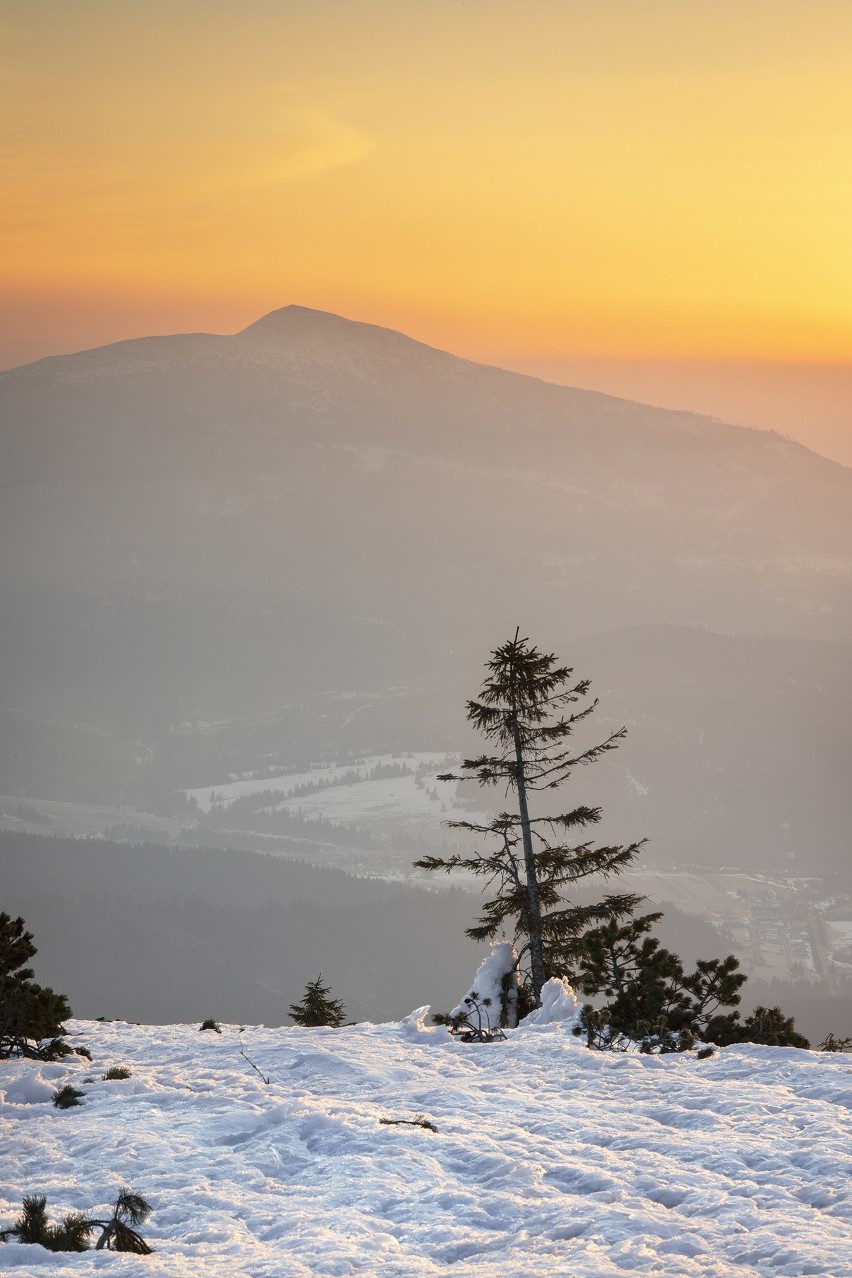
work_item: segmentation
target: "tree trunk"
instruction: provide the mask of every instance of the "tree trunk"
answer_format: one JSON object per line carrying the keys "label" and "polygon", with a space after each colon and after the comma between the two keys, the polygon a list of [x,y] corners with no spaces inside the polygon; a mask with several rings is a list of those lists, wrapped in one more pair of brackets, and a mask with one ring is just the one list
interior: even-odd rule
{"label": "tree trunk", "polygon": [[513,690],[512,695],[512,731],[515,748],[517,774],[516,778],[528,898],[529,939],[531,976],[536,1005],[540,1006],[542,988],[546,980],[544,960],[539,887],[534,863],[532,837],[527,801],[524,762]]}

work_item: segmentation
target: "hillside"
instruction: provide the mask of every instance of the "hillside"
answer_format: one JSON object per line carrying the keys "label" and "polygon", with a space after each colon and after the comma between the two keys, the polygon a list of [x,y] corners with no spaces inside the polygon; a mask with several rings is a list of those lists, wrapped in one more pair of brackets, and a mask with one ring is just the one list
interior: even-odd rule
{"label": "hillside", "polygon": [[[460,980],[480,962],[484,948],[463,935],[481,908],[481,896],[442,884],[403,886],[244,851],[117,844],[103,840],[30,836],[0,832],[0,907],[14,917],[23,916],[37,940],[36,979],[66,993],[76,1015],[86,1018],[105,1016],[160,1023],[208,1016],[289,1025],[287,1010],[321,970],[347,1006],[347,1019],[385,1020],[403,1015],[417,999],[431,998],[436,1008],[449,1009],[458,1000]],[[691,961],[732,947],[705,921],[669,909],[660,933],[665,943]],[[804,1021],[806,1032],[820,1036],[845,1023],[841,1009],[833,1009],[813,1024]]]}
{"label": "hillside", "polygon": [[[521,1027],[503,1044],[468,1048],[423,1025],[422,1011],[397,1024],[361,1025],[336,1031],[224,1026],[221,1036],[189,1026],[161,1027],[75,1022],[72,1029],[93,1051],[93,1064],[49,1065],[15,1061],[3,1067],[2,1113],[19,1128],[0,1183],[0,1223],[12,1224],[25,1191],[47,1194],[51,1214],[107,1207],[123,1184],[146,1196],[154,1211],[141,1232],[156,1251],[154,1257],[58,1256],[15,1242],[0,1246],[3,1271],[22,1276],[120,1269],[129,1278],[199,1274],[215,1278],[299,1278],[366,1273],[382,1278],[425,1278],[446,1272],[488,1278],[579,1275],[596,1278],[639,1273],[698,1278],[849,1274],[851,1091],[848,1057],[751,1046],[725,1048],[710,1059],[595,1054],[582,1047],[562,1022]],[[51,1092],[69,1079],[85,1092],[82,1107],[61,1111],[50,1106]],[[119,1064],[131,1069],[126,1081],[101,1082],[102,1072]],[[424,1116],[439,1129],[381,1123]],[[240,1044],[270,1083],[266,1084],[240,1054]]]}
{"label": "hillside", "polygon": [[172,818],[176,790],[217,786],[247,772],[299,772],[318,762],[346,765],[362,756],[460,748],[464,700],[475,690],[486,653],[517,625],[591,676],[609,719],[630,722],[630,753],[604,798],[629,835],[648,834],[652,857],[774,867],[793,856],[797,872],[844,865],[848,808],[852,537],[852,472],[780,437],[476,365],[386,330],[298,307],[285,307],[232,336],[189,334],[148,338],[47,360],[0,374],[0,645],[0,793],[18,798],[123,805]]}
{"label": "hillside", "polygon": [[141,339],[0,373],[4,502],[4,582],[94,589],[124,583],[125,596],[148,590],[153,601],[171,588],[235,592],[235,598],[275,606],[283,590],[291,613],[328,608],[356,630],[372,620],[406,633],[427,622],[429,638],[464,633],[485,608],[473,641],[507,615],[495,598],[497,583],[513,587],[512,610],[538,624],[580,609],[583,629],[671,620],[725,630],[852,634],[850,501],[852,472],[778,436],[544,382],[457,359],[393,332],[290,306],[229,337],[197,334]]}

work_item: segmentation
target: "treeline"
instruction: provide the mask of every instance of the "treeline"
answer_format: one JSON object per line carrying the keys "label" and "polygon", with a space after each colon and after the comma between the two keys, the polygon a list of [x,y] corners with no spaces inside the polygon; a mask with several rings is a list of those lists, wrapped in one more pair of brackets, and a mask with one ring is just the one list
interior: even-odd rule
{"label": "treeline", "polygon": [[[334,845],[365,851],[386,849],[388,839],[350,822],[332,820],[321,815],[308,814],[288,806],[287,800],[297,794],[294,790],[286,794],[270,788],[237,797],[227,802],[216,800],[207,812],[197,814],[197,830],[183,832],[182,841],[204,842],[212,835],[230,833],[244,843],[246,835],[258,835]],[[393,846],[402,853],[420,854],[424,848],[454,850],[459,847],[459,840],[448,833],[444,827],[438,825],[426,836],[406,832],[405,828],[395,829],[392,836]],[[373,772],[391,770],[394,777],[419,774],[401,770],[401,765],[379,765]],[[306,794],[334,787],[319,781],[298,788]],[[409,858],[404,858],[404,869],[410,869]],[[378,775],[369,779],[384,779]]]}
{"label": "treeline", "polygon": [[299,811],[294,811],[282,803],[282,795],[279,791],[265,790],[253,794],[240,796],[228,804],[214,804],[207,813],[198,817],[199,834],[202,839],[205,830],[248,831],[261,834],[283,836],[299,839],[310,839],[330,843],[340,843],[356,848],[368,849],[380,846],[370,833],[352,824],[336,823],[321,816],[305,816]]}
{"label": "treeline", "polygon": [[[286,791],[268,789],[253,792],[258,795],[277,795],[279,800],[295,797],[303,797],[322,790],[372,781],[394,779],[410,776],[419,778],[436,773],[435,761],[421,762],[413,766],[404,762],[377,763],[365,771],[357,766],[331,777],[321,777],[301,783]],[[229,799],[213,785],[210,797],[211,803],[223,803],[232,804],[235,800]],[[268,779],[279,778],[283,775],[281,769],[265,768],[262,774]],[[438,767],[446,767],[452,764],[453,756],[445,756]],[[259,773],[244,774],[244,779],[256,779]],[[322,765],[322,770],[332,769],[333,765]]]}
{"label": "treeline", "polygon": [[4,897],[37,890],[71,896],[90,890],[111,895],[129,895],[141,905],[161,905],[167,900],[191,899],[250,908],[267,904],[284,906],[295,899],[323,901],[332,906],[388,899],[396,889],[382,880],[358,877],[337,869],[317,867],[306,860],[288,860],[256,852],[206,847],[186,847],[146,842],[131,845],[100,839],[80,839],[69,836],[37,835],[0,830],[0,880]]}
{"label": "treeline", "polygon": [[409,776],[420,777],[435,772],[433,764],[420,764],[415,768],[403,763],[378,763],[365,772],[354,767],[332,778],[321,778],[301,783],[281,795],[282,799],[305,797],[324,790],[370,782],[403,778]]}
{"label": "treeline", "polygon": [[286,1024],[288,1006],[320,969],[329,976],[354,1020],[396,1019],[430,999],[438,1007],[458,997],[459,974],[476,969],[478,948],[464,937],[463,923],[470,910],[470,896],[459,890],[435,893],[245,852],[120,845],[97,841],[0,834],[0,879],[3,883],[2,908],[14,916],[21,915],[38,940],[37,979],[66,993],[75,1015],[150,1022],[197,1021],[211,1014],[224,1022]]}

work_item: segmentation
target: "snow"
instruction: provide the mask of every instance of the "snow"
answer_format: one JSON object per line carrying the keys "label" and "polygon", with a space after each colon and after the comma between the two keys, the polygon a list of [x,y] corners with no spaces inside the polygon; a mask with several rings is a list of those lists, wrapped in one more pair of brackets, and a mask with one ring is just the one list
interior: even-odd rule
{"label": "snow", "polygon": [[[497,1045],[463,1045],[429,1023],[423,1007],[401,1023],[326,1030],[250,1027],[241,1035],[244,1050],[271,1081],[267,1087],[240,1054],[239,1026],[222,1026],[223,1034],[199,1033],[196,1026],[148,1027],[124,1023],[70,1022],[95,1059],[47,1065],[17,1060],[0,1065],[0,1227],[13,1223],[25,1193],[46,1193],[51,1218],[76,1209],[103,1215],[123,1184],[146,1196],[154,1210],[141,1233],[157,1249],[154,1256],[56,1255],[16,1243],[0,1245],[0,1269],[12,1275],[119,1273],[126,1278],[307,1278],[314,1275],[378,1275],[382,1278],[430,1278],[446,1272],[481,1278],[614,1278],[637,1274],[692,1278],[812,1275],[851,1278],[852,1062],[847,1056],[742,1045],[725,1049],[707,1059],[591,1053],[559,1019],[522,1026]],[[68,1080],[86,1092],[83,1107],[57,1111],[44,1096]],[[382,1125],[381,1118],[411,1119],[422,1114],[439,1128]],[[131,1068],[129,1080],[104,1082],[100,1075],[113,1064]],[[548,995],[552,1012],[567,1003],[568,993],[554,989]]]}
{"label": "snow", "polygon": [[[452,794],[448,787],[446,794],[433,799],[436,776],[422,778],[419,788],[415,776],[369,780],[322,790],[309,795],[287,798],[283,805],[292,813],[299,813],[307,819],[323,818],[333,822],[358,825],[368,829],[379,826],[389,821],[412,825],[425,818],[433,827],[441,821],[442,801],[452,800]],[[452,806],[452,814],[456,816],[458,811],[451,802],[447,809]]]}
{"label": "snow", "polygon": [[568,981],[563,978],[556,977],[547,981],[541,989],[541,1006],[526,1017],[523,1022],[524,1027],[562,1023],[572,1029],[577,1022],[581,1004]]}
{"label": "snow", "polygon": [[[453,1018],[469,1013],[471,1023],[478,1027],[480,1016],[483,1028],[492,1029],[499,1027],[501,1003],[503,994],[502,982],[506,975],[515,971],[517,960],[517,953],[513,944],[509,942],[499,942],[492,945],[490,952],[481,963],[467,992],[450,1014]],[[514,981],[508,995],[508,1005],[509,1025],[517,1024],[517,982]],[[482,1010],[478,1014],[466,1000],[475,997]]]}
{"label": "snow", "polygon": [[[213,791],[226,806],[238,798],[267,791],[280,792],[282,800],[288,800],[288,804],[298,802],[291,793],[300,786],[311,783],[330,785],[340,784],[344,789],[352,789],[346,779],[350,773],[356,773],[365,782],[370,770],[377,766],[401,764],[414,771],[434,765],[436,772],[447,763],[447,753],[425,752],[415,752],[404,755],[375,755],[295,773],[290,773],[264,778],[240,779],[226,783],[203,786],[184,791],[185,797],[194,797],[201,811],[208,812],[210,808],[210,795]],[[328,791],[321,791],[323,804],[328,803]],[[424,779],[434,785],[435,776]],[[413,782],[414,777],[401,779]],[[300,800],[312,796],[299,796]]]}

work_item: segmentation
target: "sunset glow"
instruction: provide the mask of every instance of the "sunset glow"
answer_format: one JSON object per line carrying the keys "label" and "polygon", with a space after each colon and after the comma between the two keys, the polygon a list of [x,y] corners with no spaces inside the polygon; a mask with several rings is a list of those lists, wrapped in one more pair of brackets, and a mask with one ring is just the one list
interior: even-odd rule
{"label": "sunset glow", "polygon": [[2,5],[3,361],[6,365],[89,342],[177,328],[232,330],[270,309],[293,301],[400,328],[424,340],[482,359],[632,358],[842,362],[852,359],[852,93],[852,8],[845,2],[722,1],[709,8],[675,0],[531,1],[410,4],[392,0],[250,0],[246,3],[84,0],[26,3]]}

